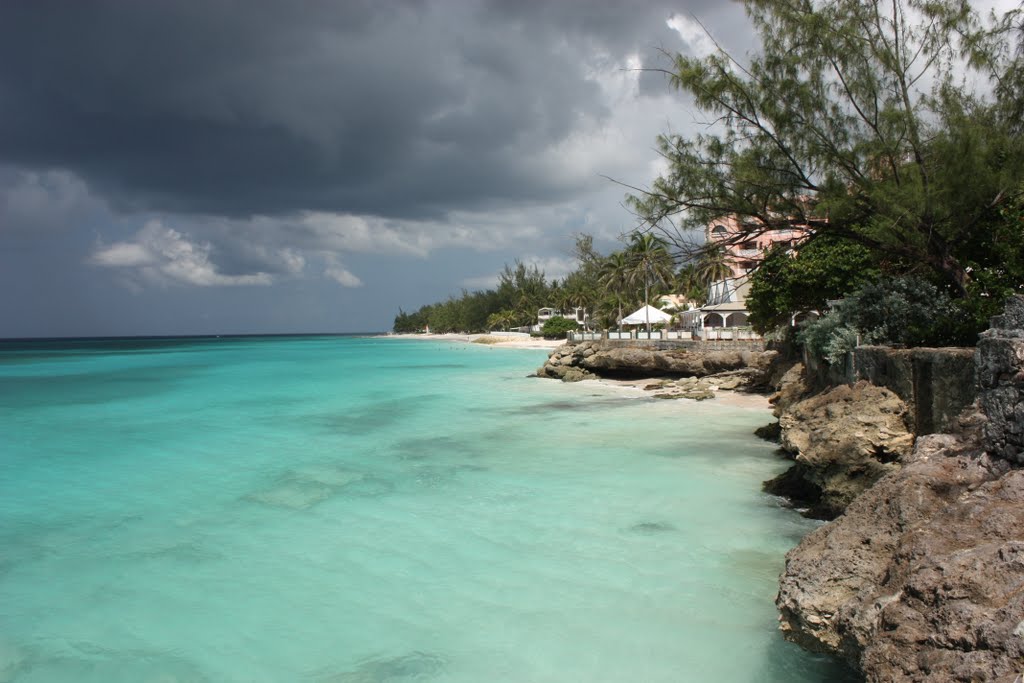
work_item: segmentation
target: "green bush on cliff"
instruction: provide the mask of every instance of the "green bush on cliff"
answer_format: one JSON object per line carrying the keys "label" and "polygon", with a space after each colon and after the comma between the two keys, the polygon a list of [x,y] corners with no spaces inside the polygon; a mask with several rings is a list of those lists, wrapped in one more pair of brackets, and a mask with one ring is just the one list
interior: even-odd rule
{"label": "green bush on cliff", "polygon": [[880,344],[910,347],[972,345],[977,340],[973,319],[963,300],[954,300],[944,291],[924,279],[913,276],[881,278],[858,289],[839,302],[822,318],[805,326],[797,338],[811,353],[832,363],[840,362],[844,355],[858,344]]}
{"label": "green bush on cliff", "polygon": [[747,301],[751,324],[762,335],[782,325],[788,325],[792,315],[812,311],[824,311],[829,300],[837,299],[878,277],[877,258],[866,248],[855,243],[826,237],[810,242],[795,255],[782,248],[771,249],[751,277],[751,289]]}
{"label": "green bush on cliff", "polygon": [[578,330],[578,325],[574,320],[561,317],[554,317],[545,322],[542,328],[542,335],[546,338],[564,338],[568,332]]}

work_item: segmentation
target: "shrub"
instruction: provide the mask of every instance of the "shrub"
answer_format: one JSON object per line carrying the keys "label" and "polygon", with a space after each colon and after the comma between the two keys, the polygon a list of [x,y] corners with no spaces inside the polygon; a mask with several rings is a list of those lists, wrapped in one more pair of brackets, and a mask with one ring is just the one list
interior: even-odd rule
{"label": "shrub", "polygon": [[575,331],[578,327],[577,323],[573,320],[561,317],[554,317],[545,322],[542,328],[542,335],[546,338],[564,338],[569,331]]}
{"label": "shrub", "polygon": [[788,249],[779,247],[769,250],[764,260],[751,277],[750,295],[747,300],[751,323],[758,332],[764,334],[779,326],[788,326],[790,318],[794,313],[825,310],[828,300],[836,299],[877,278],[879,273],[876,260],[866,248],[856,244],[829,238],[825,236],[802,246],[794,257]]}
{"label": "shrub", "polygon": [[901,346],[940,346],[966,343],[971,327],[969,317],[960,304],[929,282],[913,276],[883,278],[863,286],[839,302],[823,317],[805,326],[798,335],[798,339],[809,351],[833,364],[840,361],[845,353],[859,344],[883,344]]}

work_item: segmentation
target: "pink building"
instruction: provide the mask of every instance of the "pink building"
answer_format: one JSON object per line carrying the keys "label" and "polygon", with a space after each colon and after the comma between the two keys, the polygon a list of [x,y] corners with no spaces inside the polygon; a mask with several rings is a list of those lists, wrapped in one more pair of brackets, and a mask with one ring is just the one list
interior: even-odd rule
{"label": "pink building", "polygon": [[780,245],[792,249],[805,239],[813,230],[814,219],[809,223],[790,221],[789,227],[779,228],[768,228],[759,222],[751,221],[742,222],[732,215],[713,220],[705,229],[707,241],[721,244],[728,254],[734,277],[738,278],[747,274],[759,264],[770,247]]}
{"label": "pink building", "polygon": [[724,216],[709,223],[705,230],[706,242],[720,244],[727,254],[727,261],[732,271],[730,276],[710,284],[707,302],[698,309],[686,311],[681,316],[683,325],[689,327],[695,336],[704,339],[720,339],[724,333],[734,340],[740,332],[734,328],[747,328],[749,315],[745,302],[750,290],[749,273],[759,265],[770,248],[779,246],[793,251],[814,231],[815,226],[825,223],[827,219],[811,219],[804,221],[793,219],[781,221],[779,226],[769,227],[756,220],[742,221],[734,216]]}

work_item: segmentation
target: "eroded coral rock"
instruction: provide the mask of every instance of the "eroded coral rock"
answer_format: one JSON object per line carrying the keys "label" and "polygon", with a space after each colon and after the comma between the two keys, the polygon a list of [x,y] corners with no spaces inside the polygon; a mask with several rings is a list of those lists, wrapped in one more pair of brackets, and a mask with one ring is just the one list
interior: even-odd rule
{"label": "eroded coral rock", "polygon": [[851,501],[889,472],[899,467],[899,460],[910,453],[914,438],[905,424],[906,406],[892,391],[863,382],[851,386],[843,385],[794,404],[780,417],[781,447],[792,454],[796,462],[794,470],[766,484],[766,490],[772,493],[803,498],[802,502],[811,506],[813,516],[832,518],[841,513]]}
{"label": "eroded coral rock", "polygon": [[1024,467],[1024,359],[1024,298],[1014,297],[979,342],[976,357],[981,412],[966,412],[952,424],[952,434],[935,434],[919,437],[911,455],[902,459],[903,467],[886,475],[849,505],[843,515],[807,536],[788,556],[777,599],[781,627],[788,638],[808,648],[842,656],[873,682],[1018,681],[1024,679]]}
{"label": "eroded coral rock", "polygon": [[[634,378],[657,377],[701,377],[716,375],[720,376],[719,388],[742,388],[765,383],[770,362],[777,354],[773,351],[727,350],[683,348],[661,349],[651,346],[594,341],[575,344],[565,344],[553,350],[545,364],[536,372],[538,376],[565,380],[567,368],[577,368],[585,373],[584,377]],[[579,375],[571,373],[572,381]]]}
{"label": "eroded coral rock", "polygon": [[932,434],[919,439],[913,454],[902,469],[890,474],[852,503],[842,517],[812,533],[788,555],[777,600],[782,628],[788,638],[808,648],[840,655],[863,671],[868,681],[1011,681],[1024,667],[1024,496],[1024,472],[981,454],[976,438]]}

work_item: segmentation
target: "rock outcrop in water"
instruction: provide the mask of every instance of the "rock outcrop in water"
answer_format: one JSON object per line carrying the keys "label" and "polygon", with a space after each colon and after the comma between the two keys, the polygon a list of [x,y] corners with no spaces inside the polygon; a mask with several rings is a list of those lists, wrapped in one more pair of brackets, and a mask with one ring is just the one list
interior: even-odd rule
{"label": "rock outcrop in water", "polygon": [[[913,437],[943,431],[976,399],[974,349],[954,348],[895,349],[884,347],[858,347],[839,365],[825,367],[814,358],[805,358],[808,367],[799,362],[770,383],[778,390],[772,400],[779,423],[758,433],[779,440],[786,431],[795,433],[782,445],[796,463],[790,470],[765,484],[765,491],[793,499],[809,516],[830,519],[841,513],[847,504],[888,470],[898,467],[897,460],[911,449]],[[869,425],[881,425],[880,433]]]}
{"label": "rock outcrop in water", "polygon": [[898,461],[911,452],[914,438],[905,425],[907,408],[902,400],[889,390],[862,381],[850,386],[842,385],[794,404],[782,412],[779,423],[781,447],[797,461],[793,469],[766,483],[766,491],[792,498],[810,507],[811,516],[830,519],[838,515],[859,495],[888,473],[899,468]]}
{"label": "rock outcrop in water", "polygon": [[1024,298],[1016,297],[979,342],[976,358],[981,410],[961,416],[950,433],[920,436],[911,452],[899,456],[899,464],[854,500],[840,517],[807,536],[788,556],[777,599],[781,625],[786,637],[810,649],[838,655],[862,671],[868,681],[1015,681],[1024,671],[1024,469],[1020,469],[1024,439]]}
{"label": "rock outcrop in water", "polygon": [[537,376],[574,381],[597,377],[621,379],[654,378],[658,377],[677,378],[701,377],[746,371],[745,382],[765,383],[772,358],[777,355],[775,351],[762,351],[743,349],[722,349],[686,347],[672,347],[662,348],[652,345],[599,341],[588,341],[575,344],[565,344],[553,350],[545,364],[537,372]]}

